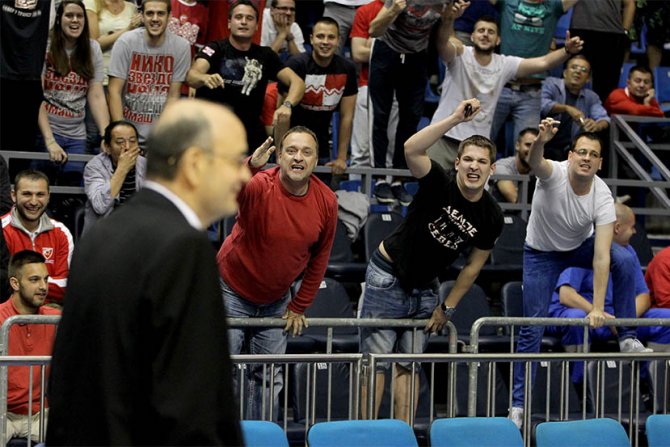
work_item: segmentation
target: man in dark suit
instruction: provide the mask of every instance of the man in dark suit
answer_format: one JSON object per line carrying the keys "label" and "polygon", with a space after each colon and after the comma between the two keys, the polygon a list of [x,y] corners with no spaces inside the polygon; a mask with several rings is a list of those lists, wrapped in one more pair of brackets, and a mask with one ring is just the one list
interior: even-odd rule
{"label": "man in dark suit", "polygon": [[232,390],[232,367],[229,357],[224,309],[220,293],[214,252],[204,231],[211,222],[237,211],[236,194],[251,175],[243,158],[247,151],[245,131],[240,121],[222,106],[195,100],[181,100],[167,107],[152,131],[148,145],[147,180],[144,187],[127,204],[96,224],[82,239],[73,257],[66,305],[55,343],[49,387],[50,417],[47,434],[47,445],[242,445]]}

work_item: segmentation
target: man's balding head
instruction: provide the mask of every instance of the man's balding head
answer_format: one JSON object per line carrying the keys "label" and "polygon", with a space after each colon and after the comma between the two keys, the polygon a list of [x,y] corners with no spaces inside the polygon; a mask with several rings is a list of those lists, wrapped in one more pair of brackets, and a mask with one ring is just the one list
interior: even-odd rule
{"label": "man's balding head", "polygon": [[189,204],[205,224],[237,211],[236,195],[249,177],[247,165],[242,163],[247,152],[246,133],[243,125],[234,113],[219,104],[193,99],[186,99],[175,102],[167,106],[153,128],[147,143],[147,178],[161,183],[169,188]]}
{"label": "man's balding head", "polygon": [[616,203],[615,205],[616,219],[613,240],[618,244],[624,246],[629,245],[631,237],[636,233],[635,226],[635,215],[631,208],[621,203]]}

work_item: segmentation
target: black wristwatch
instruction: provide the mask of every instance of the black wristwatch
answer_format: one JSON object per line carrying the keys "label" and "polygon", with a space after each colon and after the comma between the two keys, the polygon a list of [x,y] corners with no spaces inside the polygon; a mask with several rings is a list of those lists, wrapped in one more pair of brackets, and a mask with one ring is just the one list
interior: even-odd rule
{"label": "black wristwatch", "polygon": [[446,316],[449,318],[453,315],[456,309],[455,307],[451,307],[447,306],[443,301],[440,305],[440,307]]}

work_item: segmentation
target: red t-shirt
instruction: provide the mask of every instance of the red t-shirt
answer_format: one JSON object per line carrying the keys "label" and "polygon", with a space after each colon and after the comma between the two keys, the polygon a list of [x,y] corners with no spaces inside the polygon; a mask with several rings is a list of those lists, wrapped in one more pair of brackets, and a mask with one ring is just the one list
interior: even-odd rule
{"label": "red t-shirt", "polygon": [[627,88],[620,88],[612,91],[603,105],[610,115],[615,114],[623,114],[643,116],[664,117],[664,115],[656,99],[655,98],[651,100],[649,105],[637,102],[633,97],[628,94]]}
{"label": "red t-shirt", "polygon": [[[15,324],[10,329],[7,355],[26,356],[51,355],[57,326],[50,324],[41,324],[21,325]],[[28,411],[30,376],[30,370],[28,366],[9,366],[8,371],[7,411],[17,414],[26,415]],[[33,394],[32,414],[36,414],[40,409],[41,379],[40,366],[33,366],[32,388]],[[19,314],[11,298],[0,305],[0,326],[7,318]],[[38,315],[60,315],[60,311],[51,307],[41,306],[38,311]],[[47,378],[49,370],[47,367]]]}
{"label": "red t-shirt", "polygon": [[[358,37],[366,39],[370,37],[368,31],[370,24],[374,19],[382,8],[385,2],[379,0],[375,0],[357,9],[350,34],[350,38]],[[369,64],[364,62],[361,66],[358,82],[358,87],[366,86],[368,82]]]}
{"label": "red t-shirt", "polygon": [[649,264],[645,275],[645,279],[650,292],[652,307],[663,308],[670,309],[670,246],[657,253]]}

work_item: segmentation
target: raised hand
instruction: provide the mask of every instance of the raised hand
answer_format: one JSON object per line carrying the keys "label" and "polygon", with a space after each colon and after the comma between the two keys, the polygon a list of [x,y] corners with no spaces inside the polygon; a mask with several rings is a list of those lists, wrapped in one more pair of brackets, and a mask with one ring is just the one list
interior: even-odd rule
{"label": "raised hand", "polygon": [[577,54],[582,51],[584,43],[579,36],[570,37],[570,30],[566,31],[565,46],[565,50],[568,54],[573,55]]}
{"label": "raised hand", "polygon": [[251,158],[250,162],[251,166],[255,168],[259,168],[265,165],[268,161],[271,155],[276,149],[273,143],[273,137],[268,137],[254,152]]}

